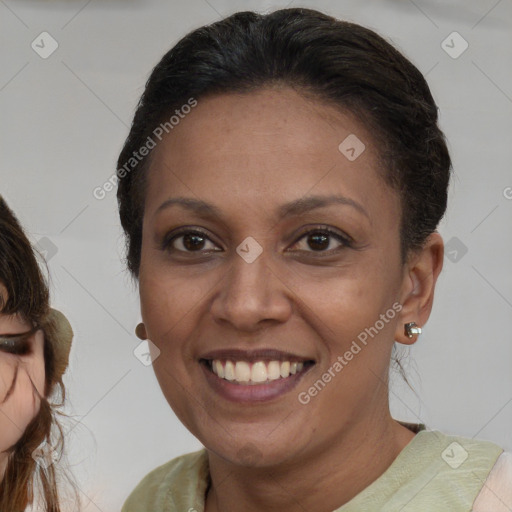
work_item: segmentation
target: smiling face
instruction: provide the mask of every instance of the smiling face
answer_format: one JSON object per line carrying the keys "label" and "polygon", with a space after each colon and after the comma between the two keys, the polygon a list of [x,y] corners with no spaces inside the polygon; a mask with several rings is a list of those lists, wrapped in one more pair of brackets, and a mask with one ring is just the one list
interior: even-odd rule
{"label": "smiling face", "polygon": [[[355,119],[321,103],[307,100],[291,89],[265,89],[245,95],[232,94],[206,98],[156,147],[148,177],[139,278],[142,315],[149,338],[162,352],[152,363],[162,389],[175,414],[208,449],[233,463],[245,463],[249,452],[265,464],[275,464],[314,452],[357,424],[369,424],[387,410],[387,377],[392,345],[401,320],[392,305],[401,299],[403,280],[399,233],[400,207],[398,195],[388,187],[378,173],[377,154],[370,133]],[[350,159],[337,148],[352,133],[365,144],[365,149],[356,159]],[[331,377],[323,388],[318,382],[327,372]],[[367,334],[366,346],[358,340],[359,352],[352,343]],[[343,356],[352,348],[353,358]],[[308,392],[317,382],[317,392]]]}
{"label": "smiling face", "polygon": [[[37,414],[40,407],[40,399],[38,395],[44,396],[45,378],[44,351],[44,333],[40,330],[27,336],[13,336],[31,331],[32,326],[18,315],[4,315],[0,314],[0,479],[3,475],[7,458],[6,451],[19,441],[28,425]],[[0,292],[5,299],[5,289],[0,285]]]}

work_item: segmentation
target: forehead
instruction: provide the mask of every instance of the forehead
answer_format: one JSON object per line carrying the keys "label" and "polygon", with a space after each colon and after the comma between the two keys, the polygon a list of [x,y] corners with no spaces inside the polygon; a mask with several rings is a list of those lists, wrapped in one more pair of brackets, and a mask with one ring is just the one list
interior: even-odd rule
{"label": "forehead", "polygon": [[154,210],[171,195],[184,195],[226,204],[230,198],[237,198],[239,203],[256,201],[262,206],[271,208],[271,203],[281,203],[313,193],[338,192],[366,205],[382,206],[382,201],[390,203],[388,209],[396,206],[395,198],[391,197],[378,167],[378,153],[369,129],[352,115],[324,102],[306,97],[289,88],[269,88],[250,93],[218,95],[198,100],[198,105],[175,126],[154,149],[148,179],[147,209]]}

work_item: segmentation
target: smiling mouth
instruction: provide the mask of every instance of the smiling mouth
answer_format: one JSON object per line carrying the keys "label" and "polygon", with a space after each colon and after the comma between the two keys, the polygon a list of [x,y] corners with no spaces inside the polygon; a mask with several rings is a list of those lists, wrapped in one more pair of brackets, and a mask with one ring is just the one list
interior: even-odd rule
{"label": "smiling mouth", "polygon": [[297,361],[267,360],[248,361],[227,359],[200,359],[200,362],[206,366],[208,370],[221,379],[239,385],[251,386],[265,384],[286,379],[293,375],[298,375],[304,373],[316,363],[312,360]]}

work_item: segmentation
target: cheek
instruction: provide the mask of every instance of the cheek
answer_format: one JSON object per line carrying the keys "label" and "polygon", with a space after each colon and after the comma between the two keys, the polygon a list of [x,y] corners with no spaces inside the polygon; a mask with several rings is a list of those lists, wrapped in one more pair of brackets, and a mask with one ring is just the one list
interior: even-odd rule
{"label": "cheek", "polygon": [[164,396],[174,412],[185,426],[192,430],[194,422],[190,406],[198,401],[190,399],[196,392],[192,388],[191,374],[197,365],[192,359],[190,352],[191,345],[187,342],[201,331],[202,322],[205,318],[205,291],[212,287],[215,272],[191,279],[179,272],[172,272],[156,264],[152,265],[148,259],[141,262],[141,270],[139,276],[139,288],[142,317],[146,327],[148,338],[160,351],[152,366]]}
{"label": "cheek", "polygon": [[397,319],[397,311],[393,308],[395,292],[394,276],[380,272],[379,264],[364,264],[340,269],[328,279],[316,280],[311,278],[305,279],[301,294],[308,307],[304,308],[302,313],[308,325],[314,328],[312,339],[318,338],[325,351],[325,356],[309,381],[300,386],[301,403],[314,410],[324,419],[322,428],[336,430],[336,417],[349,417],[359,414],[382,388],[387,376]]}
{"label": "cheek", "polygon": [[12,357],[4,354],[0,352],[0,404],[2,403],[7,393],[11,386],[15,373],[16,365]]}
{"label": "cheek", "polygon": [[[0,451],[4,451],[8,449],[20,439],[29,423],[36,415],[39,410],[40,402],[35,393],[26,368],[20,363],[16,374],[15,369],[16,363],[9,365],[9,379],[7,387],[3,386],[2,395],[2,402],[0,405]],[[9,396],[5,399],[6,393],[10,390]]]}
{"label": "cheek", "polygon": [[[2,377],[0,379],[0,452],[7,450],[21,438],[26,428],[39,411],[40,407],[40,399],[36,391],[44,396],[45,378],[44,358],[42,352],[42,339],[38,339],[35,344],[33,354],[27,357],[16,358],[5,354],[0,354],[0,369]],[[9,397],[5,397],[9,391]]]}
{"label": "cheek", "polygon": [[[300,310],[302,314],[332,349],[341,350],[349,347],[353,339],[377,322],[382,314],[391,308],[395,294],[393,281],[387,275],[379,273],[371,264],[334,269],[330,276],[325,271],[321,277],[310,275],[302,275],[287,283],[305,307]],[[387,335],[392,328],[388,318],[386,323],[379,322],[378,326],[383,335]],[[390,311],[394,317],[394,311]]]}
{"label": "cheek", "polygon": [[189,337],[195,330],[199,328],[198,321],[202,319],[207,300],[206,291],[212,288],[217,276],[216,272],[208,272],[201,276],[192,276],[176,270],[170,270],[149,262],[141,265],[141,270],[139,278],[139,288],[142,318],[145,324],[149,339],[161,350],[164,356],[169,352],[180,350],[180,339]]}

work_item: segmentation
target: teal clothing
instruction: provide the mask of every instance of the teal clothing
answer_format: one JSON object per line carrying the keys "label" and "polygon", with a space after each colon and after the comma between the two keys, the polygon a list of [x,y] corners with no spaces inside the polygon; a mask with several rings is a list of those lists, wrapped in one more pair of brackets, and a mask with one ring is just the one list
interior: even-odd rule
{"label": "teal clothing", "polygon": [[[461,512],[471,512],[473,504],[503,449],[491,442],[444,434],[436,430],[427,430],[423,424],[401,423],[417,433],[413,439],[407,444],[384,473],[347,503],[332,512],[436,512],[440,511]],[[207,452],[203,449],[176,458],[150,472],[132,492],[122,508],[122,512],[204,512],[205,495],[210,483]]]}

